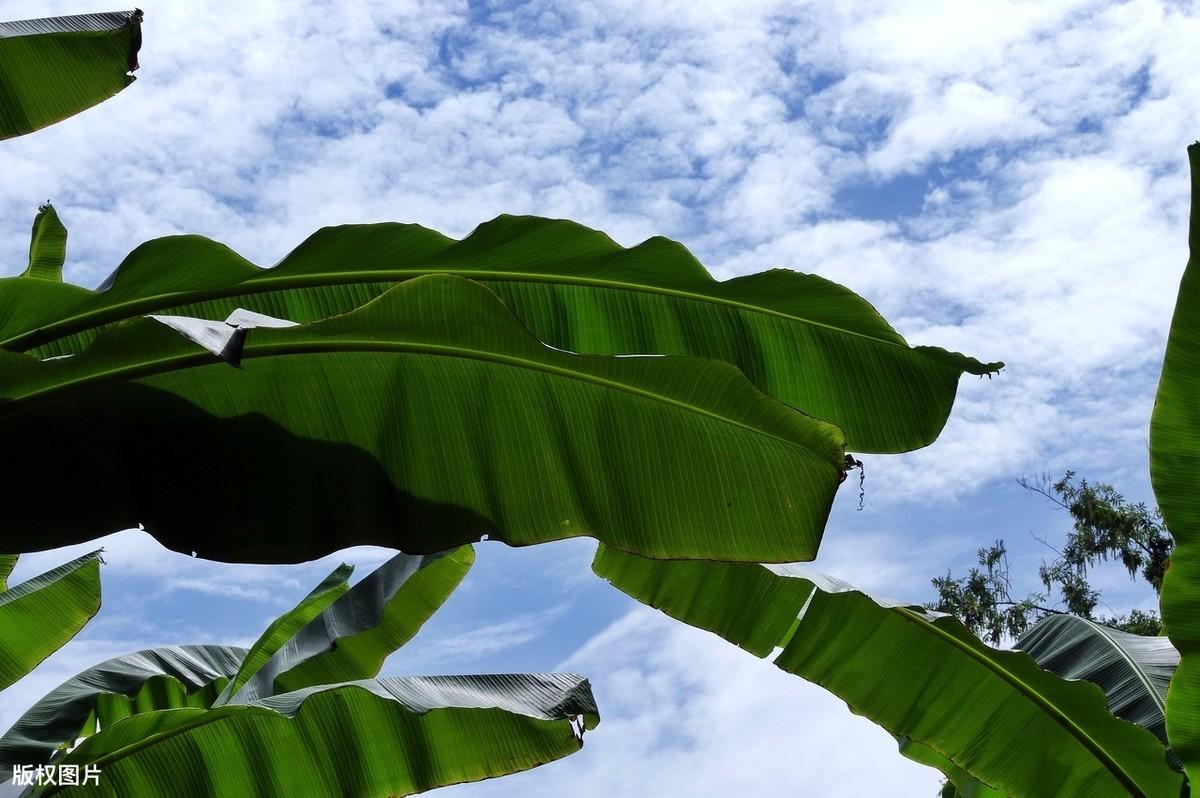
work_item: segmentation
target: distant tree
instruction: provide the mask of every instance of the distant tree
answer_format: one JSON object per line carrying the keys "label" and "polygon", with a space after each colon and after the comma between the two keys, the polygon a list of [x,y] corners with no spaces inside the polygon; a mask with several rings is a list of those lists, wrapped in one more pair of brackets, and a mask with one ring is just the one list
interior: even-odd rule
{"label": "distant tree", "polygon": [[1102,597],[1088,582],[1088,570],[1103,561],[1120,560],[1133,579],[1140,577],[1158,592],[1174,545],[1163,524],[1159,509],[1129,502],[1111,485],[1075,479],[1075,472],[1067,471],[1062,479],[1052,483],[1046,474],[1036,483],[1022,478],[1017,481],[1023,488],[1041,494],[1068,512],[1075,522],[1061,550],[1042,540],[1057,555],[1051,562],[1043,562],[1038,573],[1045,591],[1030,593],[1021,598],[1013,597],[1006,546],[1003,539],[977,551],[978,564],[964,577],[956,578],[950,573],[931,580],[938,599],[926,605],[932,609],[953,614],[978,635],[997,645],[1005,634],[1016,638],[1043,616],[1058,613],[1074,614],[1133,634],[1160,635],[1162,623],[1156,613],[1133,609],[1127,616],[1095,616]]}

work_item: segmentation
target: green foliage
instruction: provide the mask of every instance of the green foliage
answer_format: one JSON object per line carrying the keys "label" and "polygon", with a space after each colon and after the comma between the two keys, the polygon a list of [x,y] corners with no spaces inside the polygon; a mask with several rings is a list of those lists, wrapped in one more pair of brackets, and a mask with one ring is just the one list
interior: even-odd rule
{"label": "green foliage", "polygon": [[[350,570],[344,566],[267,629],[250,650],[215,646],[184,646],[138,652],[104,662],[70,679],[37,703],[0,739],[0,774],[9,775],[16,764],[96,765],[104,772],[99,786],[38,789],[38,795],[149,797],[163,795],[205,798],[212,795],[303,796],[342,798],[406,795],[440,786],[515,772],[569,754],[581,746],[583,728],[599,722],[587,680],[568,674],[376,678],[384,657],[407,641],[455,588],[474,560],[470,547],[424,558],[399,554],[353,587],[345,586]],[[314,683],[311,677],[332,674],[340,679],[333,683]]]}
{"label": "green foliage", "polygon": [[966,576],[955,579],[951,573],[931,580],[938,597],[926,606],[957,616],[970,630],[997,645],[1005,635],[1015,638],[1025,633],[1033,623],[1051,614],[1066,613],[1099,622],[1117,630],[1144,635],[1160,635],[1162,626],[1156,614],[1134,608],[1128,615],[1096,617],[1096,608],[1101,602],[1101,594],[1088,582],[1088,570],[1107,560],[1120,561],[1133,579],[1139,575],[1158,593],[1174,545],[1162,522],[1161,512],[1142,503],[1130,503],[1109,484],[1091,484],[1085,479],[1075,483],[1075,473],[1068,470],[1062,479],[1052,483],[1045,476],[1038,485],[1021,478],[1021,486],[1047,497],[1070,514],[1074,526],[1053,560],[1040,566],[1038,574],[1046,591],[1013,597],[1006,547],[1003,540],[977,551],[978,567],[972,568]]}

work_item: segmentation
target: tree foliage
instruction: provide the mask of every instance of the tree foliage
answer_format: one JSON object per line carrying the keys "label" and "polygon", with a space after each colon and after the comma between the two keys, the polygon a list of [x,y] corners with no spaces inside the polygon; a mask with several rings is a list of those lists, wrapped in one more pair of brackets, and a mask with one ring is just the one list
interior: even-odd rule
{"label": "tree foliage", "polygon": [[1019,478],[1020,486],[1044,496],[1068,512],[1074,523],[1061,548],[1052,548],[1056,557],[1042,563],[1037,572],[1044,589],[1014,596],[1006,545],[1002,539],[977,551],[977,566],[958,579],[951,573],[930,580],[938,596],[927,607],[957,616],[969,629],[997,645],[1005,636],[1017,638],[1042,617],[1065,612],[1133,634],[1160,635],[1162,625],[1156,613],[1133,609],[1127,615],[1096,614],[1103,598],[1088,579],[1089,570],[1108,560],[1120,562],[1134,579],[1140,577],[1158,593],[1174,546],[1158,509],[1126,500],[1112,485],[1077,479],[1074,471],[1068,470],[1062,478],[1052,482],[1047,476],[1036,482]]}

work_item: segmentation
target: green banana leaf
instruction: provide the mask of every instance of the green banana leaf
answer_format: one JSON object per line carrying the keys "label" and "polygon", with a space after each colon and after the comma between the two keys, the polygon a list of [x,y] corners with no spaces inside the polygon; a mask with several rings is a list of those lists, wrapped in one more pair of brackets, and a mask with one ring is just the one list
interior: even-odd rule
{"label": "green banana leaf", "polygon": [[[51,548],[141,524],[166,547],[216,560],[296,563],[353,545],[374,543],[413,553],[432,553],[490,536],[518,546],[583,535],[647,556],[766,561],[812,559],[845,465],[842,433],[760,393],[729,364],[687,358],[578,356],[548,348],[530,335],[491,291],[459,276],[433,275],[405,282],[356,311],[307,326],[233,330],[244,337],[240,368],[231,368],[159,321],[141,318],[115,327],[80,355],[46,361],[0,350],[0,438],[22,457],[0,461],[0,478],[7,490],[0,548]],[[71,501],[64,501],[59,485],[71,485]]]}
{"label": "green banana leaf", "polygon": [[48,764],[56,751],[132,715],[172,708],[210,706],[237,671],[246,653],[244,648],[210,645],[186,645],[145,650],[112,658],[82,672],[63,683],[37,702],[0,737],[0,781],[10,778],[15,764]]}
{"label": "green banana leaf", "polygon": [[4,22],[0,22],[0,140],[26,134],[67,118],[112,97],[134,81],[132,72],[138,68],[137,55],[140,48],[142,12],[137,10]]}
{"label": "green banana leaf", "polygon": [[1164,521],[1176,544],[1161,590],[1161,610],[1165,632],[1181,656],[1181,662],[1172,679],[1166,700],[1167,736],[1172,750],[1180,757],[1191,782],[1200,779],[1200,491],[1196,490],[1200,477],[1200,310],[1200,200],[1200,143],[1188,146],[1192,192],[1189,237],[1190,257],[1183,276],[1168,339],[1163,368],[1150,427],[1150,471],[1154,493]]}
{"label": "green banana leaf", "polygon": [[1168,638],[1130,634],[1072,615],[1051,615],[1038,622],[1017,641],[1014,648],[1032,656],[1040,667],[1066,679],[1081,679],[1095,683],[1103,690],[1113,714],[1150,730],[1162,741],[1166,741],[1165,701],[1171,677],[1181,659]]}
{"label": "green banana leaf", "polygon": [[352,681],[376,677],[386,657],[407,643],[459,585],[475,560],[470,545],[443,553],[425,556],[396,555],[332,602],[286,638],[276,629],[261,637],[215,705],[251,702],[255,699],[316,685]]}
{"label": "green banana leaf", "polygon": [[588,354],[680,354],[723,360],[737,366],[764,392],[843,429],[852,448],[861,451],[902,451],[930,444],[945,423],[961,373],[989,374],[1003,367],[932,347],[911,347],[864,299],[821,277],[778,269],[717,283],[682,245],[656,236],[633,248],[622,248],[604,234],[567,221],[503,215],[479,227],[460,242],[416,225],[384,224],[325,228],[313,235],[272,269],[262,270],[220,244],[198,236],[177,236],[148,242],[131,253],[100,290],[93,292],[73,285],[20,278],[0,280],[0,346],[47,357],[80,352],[109,324],[148,312],[221,319],[240,307],[305,324],[354,309],[401,281],[429,273],[456,273],[488,284],[538,338],[558,348]]}
{"label": "green banana leaf", "polygon": [[5,582],[17,559],[17,554],[0,556],[0,689],[6,688],[31,671],[48,656],[70,640],[98,611],[101,599],[99,569],[101,551],[94,551],[9,589]]}
{"label": "green banana leaf", "polygon": [[599,721],[588,681],[570,674],[414,677],[375,679],[309,688],[238,705],[227,705],[211,710],[181,709],[131,716],[83,742],[59,761],[59,765],[98,766],[98,785],[46,789],[45,795],[200,798],[217,795],[292,798],[369,798],[408,795],[442,786],[510,774],[560,758],[582,747],[582,732]]}
{"label": "green banana leaf", "polygon": [[993,650],[973,636],[954,618],[896,602],[877,601],[835,579],[791,565],[651,561],[601,546],[593,565],[594,571],[630,596],[759,654],[780,646],[776,666],[822,686],[844,699],[853,711],[871,719],[895,735],[928,747],[984,784],[1015,796],[1093,797],[1098,796],[1179,796],[1183,778],[1168,763],[1165,748],[1147,731],[1111,715],[1101,690],[1088,682],[1063,680],[1039,668],[1028,654]]}

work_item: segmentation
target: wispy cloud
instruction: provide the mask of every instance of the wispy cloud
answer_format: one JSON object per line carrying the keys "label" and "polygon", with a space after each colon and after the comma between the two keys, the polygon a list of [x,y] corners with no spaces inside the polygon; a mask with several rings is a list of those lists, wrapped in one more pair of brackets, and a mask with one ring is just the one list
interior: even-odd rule
{"label": "wispy cloud", "polygon": [[490,621],[481,618],[478,627],[469,629],[447,630],[434,637],[419,640],[402,650],[397,659],[406,671],[440,667],[447,668],[469,667],[490,656],[529,644],[550,633],[553,624],[564,616],[570,608],[570,604],[561,604],[551,608],[508,616],[502,620]]}

